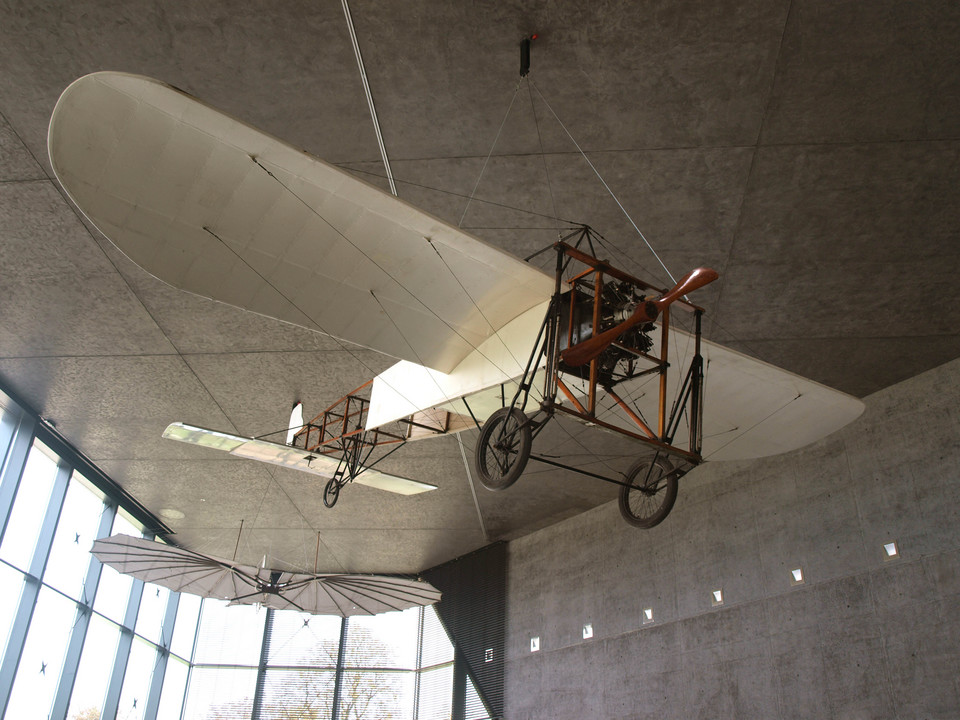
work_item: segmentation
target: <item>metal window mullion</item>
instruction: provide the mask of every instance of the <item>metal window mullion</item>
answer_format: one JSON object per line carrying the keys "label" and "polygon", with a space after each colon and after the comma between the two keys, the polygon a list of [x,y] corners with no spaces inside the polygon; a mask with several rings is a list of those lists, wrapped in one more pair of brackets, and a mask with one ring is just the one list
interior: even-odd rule
{"label": "metal window mullion", "polygon": [[421,682],[423,655],[423,639],[425,624],[425,607],[421,606],[419,610],[418,623],[417,648],[416,670],[415,677],[414,699],[413,720],[419,720],[419,716],[421,688]]}
{"label": "metal window mullion", "polygon": [[[42,577],[45,568],[67,489],[72,468],[62,460],[58,466],[52,490],[31,559],[29,570],[24,579],[24,584],[14,621],[0,667],[0,717],[4,717],[40,590]],[[22,473],[21,466],[17,481]]]}
{"label": "metal window mullion", "polygon": [[[77,617],[72,630],[50,718],[58,719],[66,717],[92,612],[92,607],[103,566],[96,557],[91,554],[87,572],[82,589],[81,600],[78,604]],[[114,505],[105,505],[102,511],[97,533],[97,537],[102,537],[110,533],[117,511]]]}
{"label": "metal window mullion", "polygon": [[158,658],[150,684],[144,714],[144,720],[156,720],[170,651],[179,603],[180,593],[176,592],[170,592],[163,619],[161,623],[161,634]]}
{"label": "metal window mullion", "polygon": [[113,670],[105,699],[102,717],[112,718],[117,716],[122,688],[131,648],[144,585],[142,580],[134,578],[132,584],[124,617],[120,630],[120,636],[114,661]]}
{"label": "metal window mullion", "polygon": [[340,693],[342,685],[342,677],[344,668],[345,652],[344,648],[346,643],[348,619],[342,617],[339,642],[333,693],[333,700],[331,708],[331,720],[339,720],[340,702]]}
{"label": "metal window mullion", "polygon": [[4,536],[18,487],[24,471],[27,459],[35,436],[36,422],[32,416],[23,414],[20,418],[4,458],[3,466],[0,472],[0,524],[0,543]]}
{"label": "metal window mullion", "polygon": [[191,646],[190,655],[187,659],[188,663],[187,679],[184,688],[183,697],[181,703],[180,720],[184,719],[186,707],[186,701],[189,696],[191,684],[193,680],[193,673],[195,665],[195,658],[196,652],[199,642],[199,632],[202,621],[206,599],[202,599],[194,623],[193,641]]}
{"label": "metal window mullion", "polygon": [[265,676],[270,649],[270,641],[272,636],[273,624],[275,613],[273,609],[268,607],[266,615],[256,682],[252,709],[251,720],[258,720],[260,719],[263,694],[266,678]]}
{"label": "metal window mullion", "polygon": [[460,651],[457,648],[455,651],[453,669],[452,698],[451,720],[464,720],[466,716],[466,699],[467,671],[466,664]]}
{"label": "metal window mullion", "polygon": [[72,467],[62,459],[58,465],[53,485],[30,565],[30,574],[37,579],[42,579],[52,546],[56,530],[72,472]]}
{"label": "metal window mullion", "polygon": [[13,440],[15,436],[23,415],[22,411],[18,408],[14,409],[0,406],[0,446],[4,462],[0,463],[0,468],[2,468],[11,449]]}
{"label": "metal window mullion", "polygon": [[[102,717],[116,717],[118,712],[120,698],[134,633],[133,628],[143,589],[143,581],[134,579],[129,597],[127,611],[123,624],[120,628],[120,636],[114,660],[112,673],[106,696]],[[134,607],[133,616],[133,625],[128,622],[131,607]]]}

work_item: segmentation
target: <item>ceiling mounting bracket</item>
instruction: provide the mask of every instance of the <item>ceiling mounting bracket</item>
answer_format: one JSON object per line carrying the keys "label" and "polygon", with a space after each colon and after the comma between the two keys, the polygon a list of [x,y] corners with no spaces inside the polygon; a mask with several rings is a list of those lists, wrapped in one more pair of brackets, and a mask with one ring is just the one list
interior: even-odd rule
{"label": "ceiling mounting bracket", "polygon": [[532,34],[532,35],[523,39],[520,45],[520,76],[524,77],[528,75],[530,68],[530,47],[532,40],[537,38],[537,34]]}

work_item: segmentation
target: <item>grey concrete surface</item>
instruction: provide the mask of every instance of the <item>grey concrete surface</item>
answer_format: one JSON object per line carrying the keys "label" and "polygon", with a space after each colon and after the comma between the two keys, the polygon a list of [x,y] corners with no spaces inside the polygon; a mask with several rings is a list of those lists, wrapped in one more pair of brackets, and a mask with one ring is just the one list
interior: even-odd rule
{"label": "grey concrete surface", "polygon": [[[521,257],[556,240],[559,220],[590,224],[609,241],[610,260],[662,285],[668,278],[564,131],[578,142],[675,276],[709,263],[722,279],[700,293],[708,338],[861,397],[959,357],[960,182],[960,4],[950,0],[848,2],[833,0],[651,0],[533,0],[497,2],[349,0],[355,31],[401,197]],[[77,77],[102,69],[156,77],[384,188],[381,157],[340,0],[169,2],[165,0],[7,0],[0,3],[0,378],[153,511],[178,509],[185,517],[168,521],[179,542],[230,557],[241,519],[250,541],[241,560],[291,567],[313,557],[318,532],[325,544],[327,569],[416,572],[498,538],[516,538],[609,501],[609,489],[564,478],[523,480],[509,493],[473,492],[456,443],[410,445],[394,457],[394,471],[441,485],[432,495],[408,500],[351,486],[332,513],[319,504],[321,484],[160,439],[162,428],[176,420],[254,436],[281,429],[294,399],[312,416],[393,361],[304,330],[172,290],[134,266],[80,216],[52,177],[46,151],[47,123],[60,92]],[[751,556],[742,584],[783,582],[771,563],[788,562],[774,529],[797,522],[786,511],[731,530],[720,519],[740,517],[735,500],[722,493],[703,503],[678,549],[707,581],[731,551]],[[828,466],[793,491],[840,532],[852,507],[868,514],[880,512],[866,499],[831,484],[831,472],[851,480],[839,448]],[[648,587],[674,598],[673,558],[656,549]],[[518,87],[519,41],[535,32],[530,82]],[[844,567],[865,552],[845,545],[820,563]],[[691,612],[701,600],[681,596],[657,616]],[[906,502],[884,486],[875,502]]]}
{"label": "grey concrete surface", "polygon": [[[747,463],[705,463],[683,479],[675,509],[661,525],[647,532],[622,523],[614,502],[509,543],[506,715],[510,720],[603,718],[625,720],[653,718],[883,718],[947,720],[960,716],[960,398],[960,361],[954,361],[866,398],[867,410],[858,421],[823,441],[791,454]],[[895,541],[900,556],[888,560],[883,547]],[[791,570],[802,567],[804,583],[793,585]],[[724,605],[713,606],[711,592],[722,588]],[[584,641],[581,627],[591,622],[595,637]],[[540,637],[540,652],[530,653],[530,637]],[[653,623],[642,624],[645,608],[653,609]]]}

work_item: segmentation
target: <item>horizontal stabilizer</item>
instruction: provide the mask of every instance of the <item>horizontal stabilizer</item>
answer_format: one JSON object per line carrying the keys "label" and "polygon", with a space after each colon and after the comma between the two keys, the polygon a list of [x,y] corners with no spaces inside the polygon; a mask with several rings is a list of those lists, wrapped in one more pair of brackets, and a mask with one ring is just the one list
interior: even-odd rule
{"label": "horizontal stabilizer", "polygon": [[[336,456],[307,451],[301,448],[263,440],[243,437],[180,423],[172,423],[164,430],[163,437],[227,452],[235,456],[290,468],[329,478],[334,477],[340,462]],[[375,469],[363,468],[352,480],[356,483],[402,495],[412,495],[436,489],[436,486],[388,474]]]}

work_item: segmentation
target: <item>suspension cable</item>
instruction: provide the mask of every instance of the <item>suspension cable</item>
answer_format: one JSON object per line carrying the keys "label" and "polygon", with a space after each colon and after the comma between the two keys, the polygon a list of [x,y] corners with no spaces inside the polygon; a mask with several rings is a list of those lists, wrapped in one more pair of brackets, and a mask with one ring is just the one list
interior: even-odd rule
{"label": "suspension cable", "polygon": [[485,171],[490,158],[497,144],[510,112],[520,88],[520,82],[518,82],[510,101],[506,112],[502,120],[493,143],[484,161],[479,175],[465,206],[457,227],[461,227],[469,207],[479,185]]}
{"label": "suspension cable", "polygon": [[676,280],[655,250],[596,168],[579,145],[540,91],[534,82],[530,80],[532,86],[565,133],[588,164],[609,194],[617,204],[627,219],[655,257],[672,282],[676,284]]}

